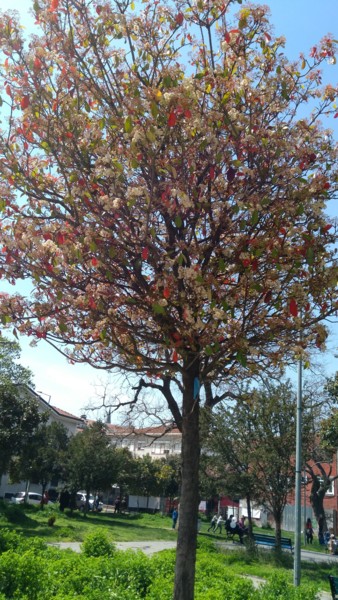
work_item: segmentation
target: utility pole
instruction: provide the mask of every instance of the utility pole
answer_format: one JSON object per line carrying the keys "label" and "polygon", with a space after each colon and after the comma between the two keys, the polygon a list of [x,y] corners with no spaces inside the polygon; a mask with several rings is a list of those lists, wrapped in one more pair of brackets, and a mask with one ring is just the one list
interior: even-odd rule
{"label": "utility pole", "polygon": [[300,586],[301,570],[301,486],[302,464],[302,366],[303,368],[302,357],[300,357],[298,363],[298,374],[297,397],[296,424],[296,460],[295,483],[295,536],[294,559],[294,586]]}

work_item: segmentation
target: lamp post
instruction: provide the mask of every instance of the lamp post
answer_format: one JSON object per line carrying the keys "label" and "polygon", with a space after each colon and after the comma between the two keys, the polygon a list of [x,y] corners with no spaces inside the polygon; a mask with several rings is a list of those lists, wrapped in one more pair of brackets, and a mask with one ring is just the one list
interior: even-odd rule
{"label": "lamp post", "polygon": [[50,404],[51,399],[51,395],[43,392],[41,391],[37,391],[38,394],[40,394],[44,395],[48,397],[48,404]]}
{"label": "lamp post", "polygon": [[300,586],[301,568],[301,487],[302,451],[302,396],[302,359],[300,356],[298,363],[298,374],[297,397],[296,424],[296,458],[295,481],[295,534],[294,557],[294,586]]}

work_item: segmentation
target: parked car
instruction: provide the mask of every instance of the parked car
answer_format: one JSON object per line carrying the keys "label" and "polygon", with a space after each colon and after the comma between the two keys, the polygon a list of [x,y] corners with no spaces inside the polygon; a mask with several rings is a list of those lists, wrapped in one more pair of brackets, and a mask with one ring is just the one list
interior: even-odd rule
{"label": "parked car", "polygon": [[[38,505],[42,503],[42,495],[38,493],[32,492],[28,492],[27,498],[27,502],[30,504]],[[19,504],[23,504],[25,500],[25,498],[26,492],[22,491],[23,492],[18,492],[12,496],[11,501],[12,503]]]}
{"label": "parked car", "polygon": [[[79,491],[76,495],[76,506],[79,510],[83,510],[85,509],[86,501],[86,497],[87,497],[85,492]],[[95,505],[95,499],[94,497],[91,493],[89,496],[89,510],[94,510],[94,509],[100,512],[102,511],[103,507],[103,503],[99,502],[97,508]]]}

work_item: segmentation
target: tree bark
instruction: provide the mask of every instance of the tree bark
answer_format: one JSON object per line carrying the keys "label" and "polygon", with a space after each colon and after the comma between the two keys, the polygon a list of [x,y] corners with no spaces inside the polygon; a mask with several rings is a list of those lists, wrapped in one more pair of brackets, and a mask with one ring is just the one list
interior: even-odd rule
{"label": "tree bark", "polygon": [[198,374],[198,365],[191,356],[186,358],[186,367],[183,379],[182,436],[182,480],[179,510],[179,523],[175,573],[174,600],[194,600],[194,588],[197,534],[197,528],[199,497],[199,469],[200,447],[199,418],[199,400],[198,396],[194,398],[194,381]]}

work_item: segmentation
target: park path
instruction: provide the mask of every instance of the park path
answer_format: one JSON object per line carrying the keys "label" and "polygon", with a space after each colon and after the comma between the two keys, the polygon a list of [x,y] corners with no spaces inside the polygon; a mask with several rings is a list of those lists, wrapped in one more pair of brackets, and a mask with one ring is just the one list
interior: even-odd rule
{"label": "park path", "polygon": [[[115,547],[119,550],[125,550],[130,549],[135,550],[140,550],[149,556],[162,550],[171,549],[176,547],[176,541],[134,541],[132,542],[117,542]],[[337,564],[338,558],[337,556],[332,556],[305,550],[301,550],[301,557],[303,560],[312,561],[315,563],[322,562],[332,562]],[[70,549],[76,552],[81,552],[81,543],[77,542],[56,542],[48,545],[51,545],[63,549]],[[265,580],[258,577],[246,576],[251,579],[256,588],[265,583]],[[328,592],[322,591],[318,593],[320,600],[332,600],[332,596]],[[230,548],[238,547],[238,545],[222,542],[220,545]]]}

